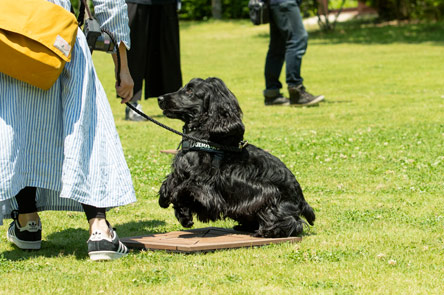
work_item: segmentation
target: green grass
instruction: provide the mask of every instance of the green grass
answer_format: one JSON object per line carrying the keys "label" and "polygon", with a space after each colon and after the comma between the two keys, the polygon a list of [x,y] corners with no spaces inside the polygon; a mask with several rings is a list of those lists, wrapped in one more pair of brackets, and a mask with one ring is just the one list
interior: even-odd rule
{"label": "green grass", "polygon": [[[264,86],[263,69],[268,40],[267,26],[254,27],[248,21],[181,23],[181,42],[184,83],[194,77],[221,77],[237,97],[243,110],[247,141],[270,151],[282,159],[295,174],[302,186],[307,200],[316,209],[317,222],[299,244],[289,244],[188,255],[159,252],[133,252],[121,260],[105,263],[89,262],[86,249],[87,226],[83,213],[43,212],[44,239],[42,250],[38,252],[23,252],[12,246],[5,238],[7,225],[0,228],[0,294],[444,294],[444,195],[444,80],[443,75],[444,53],[444,23],[393,26],[364,23],[338,24],[337,31],[330,35],[311,30],[309,47],[303,63],[303,74],[308,91],[325,94],[326,102],[313,108],[264,107],[261,93]],[[170,168],[171,156],[159,153],[163,149],[177,148],[179,137],[151,123],[134,123],[123,120],[124,108],[115,97],[111,56],[97,52],[94,57],[98,72],[107,92],[138,197],[137,203],[111,211],[108,215],[121,237],[170,231],[181,229],[171,209],[161,209],[157,204],[157,190]],[[162,117],[155,99],[142,102],[144,111],[179,131],[182,123]],[[230,227],[235,224],[229,220],[210,224],[214,226]],[[209,225],[197,222],[195,228]]]}

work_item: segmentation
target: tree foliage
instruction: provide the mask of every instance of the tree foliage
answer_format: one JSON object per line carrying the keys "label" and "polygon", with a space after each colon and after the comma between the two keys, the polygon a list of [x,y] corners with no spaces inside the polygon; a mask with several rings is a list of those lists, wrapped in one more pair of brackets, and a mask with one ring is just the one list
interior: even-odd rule
{"label": "tree foliage", "polygon": [[[208,19],[212,17],[212,0],[182,0],[182,7],[179,13],[180,19],[195,20],[204,20]],[[227,19],[233,19],[248,18],[248,0],[222,0],[222,18]]]}
{"label": "tree foliage", "polygon": [[377,10],[380,18],[386,20],[392,20],[396,19],[400,20],[405,19],[433,19],[438,20],[443,18],[444,14],[444,0],[367,0],[368,5],[369,4]]}

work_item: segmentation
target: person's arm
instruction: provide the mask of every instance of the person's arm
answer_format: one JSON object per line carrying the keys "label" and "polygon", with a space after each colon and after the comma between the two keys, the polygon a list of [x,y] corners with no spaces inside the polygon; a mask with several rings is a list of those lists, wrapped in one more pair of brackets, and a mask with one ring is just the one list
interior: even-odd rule
{"label": "person's arm", "polygon": [[[133,91],[134,83],[129,70],[127,59],[127,51],[125,45],[121,42],[118,49],[119,50],[121,62],[120,75],[120,85],[118,85],[116,80],[116,91],[118,96],[122,98],[121,102],[122,104],[128,102],[133,96]],[[115,66],[116,72],[118,67],[117,62],[117,54],[112,54]]]}
{"label": "person's arm", "polygon": [[[127,6],[124,0],[93,0],[95,15],[101,27],[112,33],[114,38],[117,42],[121,60],[120,81],[121,79],[120,85],[116,85],[116,94],[122,98],[121,104],[127,102],[133,97],[133,88],[134,84],[129,71],[126,51],[130,46],[130,31],[128,23],[128,17]],[[113,59],[115,66],[116,71],[117,69],[117,59],[116,54],[113,54]]]}

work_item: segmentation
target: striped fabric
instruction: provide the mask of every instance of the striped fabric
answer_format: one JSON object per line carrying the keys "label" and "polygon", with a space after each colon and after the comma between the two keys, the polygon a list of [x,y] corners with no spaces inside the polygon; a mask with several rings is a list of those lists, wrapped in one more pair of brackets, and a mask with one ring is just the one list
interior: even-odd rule
{"label": "striped fabric", "polygon": [[[127,166],[110,107],[104,90],[95,72],[84,34],[79,29],[71,61],[67,63],[60,77],[51,89],[44,91],[0,73],[0,225],[3,218],[10,217],[10,212],[17,207],[14,196],[25,186],[37,187],[37,207],[39,211],[48,210],[62,210],[83,211],[80,203],[107,208],[125,205],[135,201],[135,195],[129,170]],[[95,12],[99,22],[116,37],[117,41],[130,46],[126,5],[123,0],[94,0]],[[69,10],[71,3],[67,0],[51,0],[55,3]]]}

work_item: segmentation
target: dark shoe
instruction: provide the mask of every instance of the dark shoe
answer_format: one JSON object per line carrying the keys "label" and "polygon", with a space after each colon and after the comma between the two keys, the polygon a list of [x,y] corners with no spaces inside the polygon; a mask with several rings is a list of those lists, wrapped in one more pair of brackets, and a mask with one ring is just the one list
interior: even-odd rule
{"label": "dark shoe", "polygon": [[290,104],[293,106],[310,106],[315,105],[324,100],[324,96],[322,95],[315,96],[306,91],[305,87],[302,85],[298,85],[300,86],[292,87],[288,87],[288,89],[290,97]]}
{"label": "dark shoe", "polygon": [[100,231],[93,232],[87,242],[88,248],[88,252],[90,259],[95,261],[100,260],[111,260],[120,258],[128,254],[128,250],[126,246],[120,241],[115,230],[110,227],[112,239],[106,238],[104,233]]}
{"label": "dark shoe", "polygon": [[282,93],[280,93],[279,89],[266,89],[268,90],[264,90],[263,94],[265,99],[264,102],[266,106],[276,105],[285,106],[290,104],[290,102],[288,98],[284,97]]}
{"label": "dark shoe", "polygon": [[[130,107],[126,106],[125,113],[125,120],[134,121],[145,121],[148,119],[146,119],[131,109]],[[135,103],[131,103],[131,105],[135,107],[137,110],[142,111],[142,109],[141,105],[136,102]]]}
{"label": "dark shoe", "polygon": [[28,221],[25,227],[20,227],[18,220],[18,211],[13,211],[12,213],[13,221],[10,225],[7,234],[7,239],[21,249],[28,250],[37,250],[41,248],[41,238],[42,228],[40,220],[36,222],[37,221]]}

